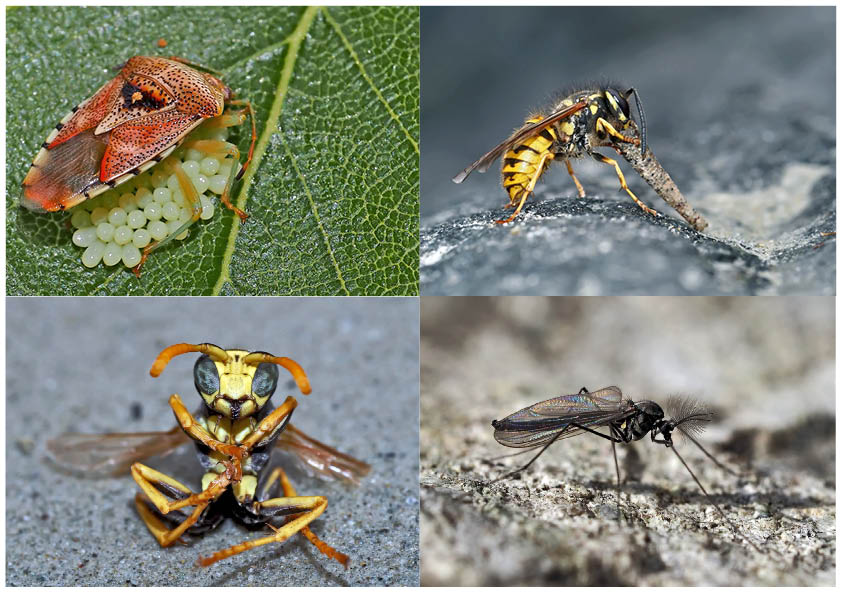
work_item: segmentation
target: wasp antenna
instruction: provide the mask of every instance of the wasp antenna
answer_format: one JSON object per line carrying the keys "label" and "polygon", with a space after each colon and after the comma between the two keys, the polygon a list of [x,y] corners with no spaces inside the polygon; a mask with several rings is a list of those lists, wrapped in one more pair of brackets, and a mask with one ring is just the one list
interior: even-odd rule
{"label": "wasp antenna", "polygon": [[641,143],[640,147],[641,151],[641,156],[645,156],[647,145],[646,138],[646,123],[645,114],[642,105],[642,101],[636,88],[632,87],[626,93],[627,101],[631,94],[634,94],[636,107],[640,118],[641,139]]}
{"label": "wasp antenna", "polygon": [[290,372],[299,388],[303,394],[310,394],[311,388],[307,375],[298,363],[289,358],[283,357],[277,357],[271,354],[260,352],[254,352],[246,356],[243,360],[246,364],[252,365],[256,365],[260,363],[273,363],[282,366]]}
{"label": "wasp antenna", "polygon": [[673,445],[672,450],[697,484],[708,500],[716,509],[724,520],[729,524],[736,534],[740,536],[744,540],[756,551],[761,554],[765,553],[752,541],[749,540],[725,514],[707,492],[704,487],[682,457]]}
{"label": "wasp antenna", "polygon": [[228,354],[221,348],[212,344],[192,344],[182,343],[172,345],[164,349],[156,358],[150,371],[150,375],[154,377],[159,376],[172,358],[186,353],[199,352],[209,356],[212,360],[223,362],[227,362],[229,358]]}

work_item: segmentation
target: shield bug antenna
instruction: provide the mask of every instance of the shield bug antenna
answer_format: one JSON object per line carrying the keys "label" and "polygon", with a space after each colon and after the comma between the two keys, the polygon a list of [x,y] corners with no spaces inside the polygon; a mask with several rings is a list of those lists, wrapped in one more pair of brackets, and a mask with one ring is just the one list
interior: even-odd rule
{"label": "shield bug antenna", "polygon": [[621,390],[615,385],[591,392],[583,387],[578,393],[549,399],[530,406],[492,423],[495,439],[504,446],[531,450],[540,449],[525,465],[492,481],[494,483],[525,470],[552,444],[557,441],[585,433],[590,433],[611,441],[617,479],[618,523],[621,515],[620,504],[621,482],[615,444],[637,441],[648,434],[653,442],[661,444],[673,451],[705,496],[731,528],[757,552],[762,553],[756,544],[745,536],[715,502],[675,447],[672,434],[677,431],[698,446],[700,450],[720,467],[733,473],[702,447],[696,438],[712,419],[712,413],[698,403],[688,399],[674,398],[667,401],[668,419],[661,406],[651,400],[635,401],[624,399]]}

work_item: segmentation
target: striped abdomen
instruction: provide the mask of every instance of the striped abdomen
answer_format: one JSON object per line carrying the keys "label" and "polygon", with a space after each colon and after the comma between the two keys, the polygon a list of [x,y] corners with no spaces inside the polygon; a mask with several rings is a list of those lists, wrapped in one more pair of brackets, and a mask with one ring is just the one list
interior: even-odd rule
{"label": "striped abdomen", "polygon": [[[504,154],[502,172],[504,189],[509,193],[511,203],[514,203],[519,200],[532,179],[543,174],[553,157],[546,161],[541,172],[537,170],[542,157],[558,139],[555,129],[551,126],[544,129],[537,135],[528,139],[513,147]],[[526,120],[526,124],[539,122],[543,117],[537,116]]]}

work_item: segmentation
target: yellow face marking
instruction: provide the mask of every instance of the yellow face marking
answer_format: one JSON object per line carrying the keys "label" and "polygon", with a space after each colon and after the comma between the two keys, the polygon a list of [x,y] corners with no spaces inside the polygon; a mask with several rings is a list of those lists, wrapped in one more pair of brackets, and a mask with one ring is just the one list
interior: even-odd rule
{"label": "yellow face marking", "polygon": [[597,105],[592,103],[590,106],[590,110],[593,116],[594,115],[598,112],[598,108],[599,109]]}

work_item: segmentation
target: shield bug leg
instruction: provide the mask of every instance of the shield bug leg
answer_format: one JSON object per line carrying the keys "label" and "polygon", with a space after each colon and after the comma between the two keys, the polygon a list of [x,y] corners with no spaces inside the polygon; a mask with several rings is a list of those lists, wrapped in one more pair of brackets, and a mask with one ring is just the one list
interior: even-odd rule
{"label": "shield bug leg", "polygon": [[[244,105],[250,117],[252,126],[252,137],[249,152],[246,161],[237,175],[236,179],[241,179],[248,167],[252,159],[257,137],[256,130],[256,123],[254,110],[250,100],[231,100],[227,103],[230,105]],[[242,125],[242,120],[238,123]]]}
{"label": "shield bug leg", "polygon": [[656,217],[661,216],[658,212],[644,204],[628,187],[622,172],[616,160],[607,157],[596,152],[592,152],[593,157],[598,161],[613,166],[621,184],[621,189],[625,190],[628,194],[639,207],[647,213]]}
{"label": "shield bug leg", "polygon": [[[234,163],[239,163],[240,153],[238,147],[232,143],[220,140],[215,140],[206,139],[202,140],[189,141],[183,144],[187,148],[193,148],[202,152],[210,154],[222,159],[230,157]],[[230,172],[223,192],[221,196],[221,202],[229,209],[237,214],[243,223],[248,218],[248,214],[234,206],[230,199],[230,191],[236,176],[233,166]]]}
{"label": "shield bug leg", "polygon": [[160,163],[166,173],[176,176],[179,186],[191,212],[191,217],[175,231],[170,233],[164,239],[152,243],[145,247],[142,253],[140,262],[132,270],[136,276],[140,278],[140,271],[149,254],[183,233],[196,221],[200,218],[202,210],[201,202],[197,190],[187,174],[182,167],[178,159],[169,158]]}

